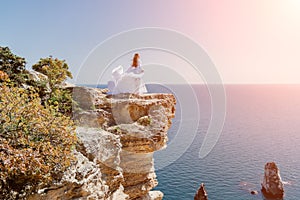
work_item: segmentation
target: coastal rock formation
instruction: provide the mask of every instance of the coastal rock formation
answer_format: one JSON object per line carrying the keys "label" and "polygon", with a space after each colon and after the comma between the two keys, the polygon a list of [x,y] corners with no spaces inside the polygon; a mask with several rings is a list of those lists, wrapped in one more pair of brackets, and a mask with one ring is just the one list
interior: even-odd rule
{"label": "coastal rock formation", "polygon": [[[123,178],[122,171],[119,166],[121,146],[119,137],[101,129],[93,128],[79,127],[76,131],[81,142],[74,152],[77,161],[72,165],[68,171],[64,172],[62,180],[58,183],[54,184],[50,187],[39,191],[39,193],[31,196],[28,200],[34,200],[63,199],[67,200],[80,198],[89,199],[126,199],[129,195],[124,194],[122,184]],[[116,196],[119,198],[112,198]]]}
{"label": "coastal rock formation", "polygon": [[199,188],[194,197],[194,200],[208,200],[208,196],[204,186],[204,182],[203,184],[202,182]]}
{"label": "coastal rock formation", "polygon": [[282,181],[280,175],[279,170],[277,166],[274,162],[269,162],[265,165],[264,180],[263,178],[262,188],[261,190],[265,197],[278,198],[282,198],[284,194],[284,190]]}
{"label": "coastal rock formation", "polygon": [[77,102],[74,106],[74,119],[78,125],[77,132],[80,142],[74,153],[78,161],[72,165],[69,170],[65,172],[61,181],[48,188],[43,189],[37,194],[32,195],[29,199],[33,200],[42,199],[87,199],[120,200],[124,199],[159,200],[163,199],[163,193],[159,191],[151,191],[158,183],[156,177],[154,166],[153,153],[166,147],[167,137],[167,131],[171,125],[171,120],[175,114],[175,99],[173,95],[169,94],[146,94],[142,95],[130,94],[107,95],[105,90],[82,87],[73,87],[73,98]]}
{"label": "coastal rock formation", "polygon": [[160,191],[150,191],[149,193],[141,198],[139,199],[142,200],[159,200],[163,199],[163,193]]}

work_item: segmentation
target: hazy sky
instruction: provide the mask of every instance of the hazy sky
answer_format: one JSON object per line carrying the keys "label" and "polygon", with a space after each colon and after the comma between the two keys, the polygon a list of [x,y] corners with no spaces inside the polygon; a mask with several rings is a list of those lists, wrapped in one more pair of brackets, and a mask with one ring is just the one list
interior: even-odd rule
{"label": "hazy sky", "polygon": [[175,30],[189,37],[201,46],[207,53],[214,63],[221,77],[225,83],[300,83],[300,0],[192,0],[188,1],[170,0],[153,0],[149,1],[133,0],[106,1],[94,0],[59,0],[37,1],[29,0],[24,1],[9,0],[1,1],[0,12],[0,45],[10,47],[14,53],[26,58],[28,62],[28,68],[42,57],[52,56],[67,60],[73,74],[77,73],[84,60],[95,47],[109,37],[120,32],[135,28],[150,27],[160,27]]}

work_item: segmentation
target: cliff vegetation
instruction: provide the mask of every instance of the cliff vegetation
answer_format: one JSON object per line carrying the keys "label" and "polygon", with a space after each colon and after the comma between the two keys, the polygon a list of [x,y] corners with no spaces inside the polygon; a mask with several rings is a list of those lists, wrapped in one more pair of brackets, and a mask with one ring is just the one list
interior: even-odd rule
{"label": "cliff vegetation", "polygon": [[59,85],[68,77],[72,77],[65,62],[51,57],[42,59],[33,67],[42,73],[34,71],[29,71],[25,69],[26,59],[13,54],[8,47],[0,47],[0,155],[0,199],[24,199],[30,194],[47,185],[60,179],[64,170],[69,167],[74,159],[72,152],[77,142],[77,138],[75,132],[75,127],[72,120],[68,116],[71,110],[71,96],[68,91],[63,90]]}

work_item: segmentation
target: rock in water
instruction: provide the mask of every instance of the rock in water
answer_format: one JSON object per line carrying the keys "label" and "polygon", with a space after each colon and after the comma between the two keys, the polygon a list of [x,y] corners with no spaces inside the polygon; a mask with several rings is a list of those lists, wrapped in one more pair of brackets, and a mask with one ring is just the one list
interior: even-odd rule
{"label": "rock in water", "polygon": [[284,190],[282,181],[280,175],[279,170],[277,166],[274,162],[270,162],[265,165],[264,180],[263,178],[262,188],[261,190],[265,197],[276,198],[282,198],[284,194]]}
{"label": "rock in water", "polygon": [[202,182],[199,188],[194,197],[194,200],[208,200],[208,196],[203,183]]}
{"label": "rock in water", "polygon": [[258,193],[259,192],[255,190],[251,190],[250,194],[251,193],[253,195],[257,195]]}

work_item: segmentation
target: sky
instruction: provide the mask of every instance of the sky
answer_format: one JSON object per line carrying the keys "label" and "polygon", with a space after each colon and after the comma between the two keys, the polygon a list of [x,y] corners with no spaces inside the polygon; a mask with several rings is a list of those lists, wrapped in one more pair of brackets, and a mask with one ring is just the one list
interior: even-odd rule
{"label": "sky", "polygon": [[[114,0],[110,1],[90,0],[47,0],[43,1],[35,0],[11,0],[1,2],[0,11],[0,46],[9,46],[13,53],[26,58],[28,69],[41,58],[51,55],[60,59],[65,59],[69,65],[71,71],[75,76],[79,73],[88,73],[95,74],[96,72],[83,67],[91,54],[102,43],[113,36],[134,29],[141,29],[145,27],[155,27],[170,30],[187,37],[202,48],[213,63],[224,84],[300,83],[300,0],[192,0],[188,1],[170,0],[143,0]],[[170,62],[164,62],[163,59],[177,60],[162,54],[152,59],[162,66],[166,66],[167,71],[158,74],[163,75],[171,68],[177,68],[175,74],[187,79],[194,79],[184,73],[184,65],[179,60],[177,64]],[[154,72],[150,70],[155,67],[151,61],[151,54],[155,55],[159,52],[149,51],[141,52],[142,61],[145,65],[145,70],[149,69],[149,78],[154,77],[159,68]],[[118,62],[125,66],[130,62],[129,58],[123,59],[121,57]],[[124,52],[123,58],[128,57],[129,52]],[[127,46],[126,40],[120,46]],[[171,72],[169,76],[173,76]]]}

